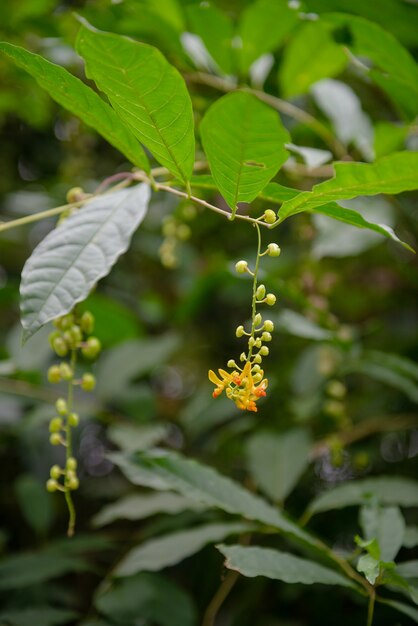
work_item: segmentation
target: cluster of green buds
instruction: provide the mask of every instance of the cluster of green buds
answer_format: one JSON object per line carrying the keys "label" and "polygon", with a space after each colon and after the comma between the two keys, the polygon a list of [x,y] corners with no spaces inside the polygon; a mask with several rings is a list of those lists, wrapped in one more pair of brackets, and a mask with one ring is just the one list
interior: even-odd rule
{"label": "cluster of green buds", "polygon": [[159,249],[159,253],[162,264],[169,269],[174,269],[178,264],[177,250],[180,243],[188,240],[191,235],[191,229],[188,223],[196,217],[197,213],[195,206],[188,203],[181,203],[178,208],[175,215],[170,215],[165,217],[162,224],[162,232],[164,239]]}
{"label": "cluster of green buds", "polygon": [[77,360],[80,355],[90,361],[95,359],[101,351],[101,345],[99,339],[92,335],[95,321],[91,312],[87,311],[81,314],[74,311],[53,321],[55,329],[50,335],[49,340],[51,347],[58,356],[65,360],[51,366],[48,371],[48,379],[50,383],[57,384],[63,382],[67,383],[67,398],[59,397],[55,405],[57,415],[52,418],[49,425],[50,435],[50,443],[55,446],[62,445],[66,450],[65,466],[61,468],[58,464],[53,465],[50,471],[50,477],[46,484],[47,490],[51,492],[60,491],[64,492],[68,505],[70,516],[68,532],[70,536],[74,533],[75,512],[70,493],[78,488],[79,482],[77,475],[77,461],[72,455],[72,429],[79,425],[79,415],[73,410],[73,390],[75,386],[80,386],[83,390],[88,392],[93,390],[96,383],[94,375],[89,372],[83,373],[81,377],[76,377],[76,368]]}
{"label": "cluster of green buds", "polygon": [[244,325],[239,325],[236,329],[236,338],[248,337],[248,349],[240,354],[241,367],[235,360],[229,360],[227,365],[233,372],[218,369],[219,377],[213,370],[209,370],[209,379],[216,385],[212,396],[217,397],[225,390],[227,397],[233,400],[240,409],[257,412],[256,402],[259,398],[266,395],[266,389],[268,385],[268,379],[264,377],[264,372],[261,366],[263,358],[269,354],[269,349],[267,345],[272,339],[272,333],[274,329],[274,324],[272,320],[266,319],[257,311],[257,307],[262,304],[273,307],[276,302],[276,294],[268,293],[264,284],[258,284],[258,274],[260,258],[265,255],[276,257],[280,255],[280,247],[275,243],[270,243],[264,252],[261,252],[261,238],[260,231],[257,224],[258,240],[257,256],[254,269],[250,268],[247,260],[239,260],[234,267],[239,274],[247,273],[253,277],[252,314],[250,327],[247,331]]}

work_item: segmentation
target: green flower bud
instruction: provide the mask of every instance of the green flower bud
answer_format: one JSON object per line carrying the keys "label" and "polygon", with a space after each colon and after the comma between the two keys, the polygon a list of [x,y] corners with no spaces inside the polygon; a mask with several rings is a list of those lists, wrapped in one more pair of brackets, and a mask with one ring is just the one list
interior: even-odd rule
{"label": "green flower bud", "polygon": [[67,420],[68,420],[68,424],[72,427],[77,427],[79,423],[79,415],[76,413],[73,412],[69,414]]}
{"label": "green flower bud", "polygon": [[58,319],[57,322],[58,327],[62,329],[62,330],[66,330],[70,329],[74,322],[74,315],[70,313]]}
{"label": "green flower bud", "polygon": [[230,368],[237,368],[237,366],[234,360],[232,359],[231,359],[227,362],[227,366]]}
{"label": "green flower bud", "polygon": [[260,372],[261,371],[261,367],[257,364],[252,367],[252,372],[255,373],[255,374]]}
{"label": "green flower bud", "polygon": [[61,333],[58,331],[54,331],[50,333],[48,339],[50,345],[53,350],[54,348],[54,340],[58,338],[61,338]]}
{"label": "green flower bud", "polygon": [[241,362],[245,361],[247,357],[246,358],[246,353],[244,352],[242,352],[240,356],[240,360]]}
{"label": "green flower bud", "polygon": [[51,478],[46,482],[46,487],[47,491],[52,493],[53,492],[57,491],[58,487],[58,485],[57,481]]}
{"label": "green flower bud", "polygon": [[83,356],[89,359],[94,359],[99,353],[101,349],[101,344],[99,340],[95,337],[90,337],[87,341],[85,346],[83,346],[82,351]]}
{"label": "green flower bud", "polygon": [[259,300],[263,299],[265,295],[266,291],[265,287],[262,283],[261,285],[259,285],[256,291],[256,298]]}
{"label": "green flower bud", "polygon": [[89,373],[85,373],[82,377],[81,386],[84,391],[91,391],[95,388],[96,382],[95,376]]}
{"label": "green flower bud", "polygon": [[80,325],[81,329],[85,334],[89,335],[93,332],[94,328],[95,321],[94,317],[91,312],[87,311],[85,311],[82,315],[80,321]]}
{"label": "green flower bud", "polygon": [[257,313],[254,318],[254,325],[256,326],[260,325],[262,321],[262,317],[260,313]]}
{"label": "green flower bud", "polygon": [[264,329],[269,332],[272,332],[274,329],[274,323],[270,320],[266,320],[264,323]]}
{"label": "green flower bud", "polygon": [[264,214],[264,221],[269,224],[271,224],[275,222],[277,218],[276,215],[276,214],[273,210],[269,209],[267,209]]}
{"label": "green flower bud", "polygon": [[237,338],[239,338],[243,336],[245,331],[243,326],[241,325],[236,328],[236,332],[235,333]]}
{"label": "green flower bud", "polygon": [[337,399],[341,399],[345,396],[347,392],[347,388],[344,384],[337,380],[332,380],[328,382],[326,388],[326,392],[328,395]]}
{"label": "green flower bud", "polygon": [[269,353],[269,348],[266,346],[262,346],[259,352],[261,356],[267,356]]}
{"label": "green flower bud", "polygon": [[272,306],[276,303],[276,296],[272,293],[268,293],[266,297],[265,301],[267,305]]}
{"label": "green flower bud", "polygon": [[189,239],[191,235],[191,230],[189,226],[185,224],[180,224],[177,228],[176,232],[177,236],[180,240],[185,241]]}
{"label": "green flower bud", "polygon": [[260,364],[262,362],[262,358],[260,354],[256,354],[253,358],[254,363],[256,364]]}
{"label": "green flower bud", "polygon": [[66,469],[71,471],[75,471],[77,468],[77,460],[73,457],[69,457],[66,462]]}
{"label": "green flower bud", "polygon": [[73,371],[69,364],[65,362],[64,362],[60,364],[59,369],[62,379],[67,381],[72,379],[73,377]]}
{"label": "green flower bud", "polygon": [[72,203],[77,202],[83,199],[84,195],[84,190],[80,187],[74,187],[69,190],[68,191],[66,195],[66,199],[68,203]]}
{"label": "green flower bud", "polygon": [[60,477],[62,473],[62,471],[59,465],[53,465],[50,470],[50,477],[55,480],[58,480]]}
{"label": "green flower bud", "polygon": [[256,373],[253,377],[254,384],[255,382],[256,384],[262,380],[262,375],[261,373]]}
{"label": "green flower bud", "polygon": [[53,341],[52,347],[56,354],[61,357],[65,357],[67,355],[68,351],[68,346],[65,340],[61,337],[56,337]]}
{"label": "green flower bud", "polygon": [[238,274],[239,273],[244,273],[248,271],[248,265],[247,261],[243,260],[241,260],[236,263],[235,268]]}
{"label": "green flower bud", "polygon": [[254,344],[254,345],[256,348],[260,348],[262,344],[262,340],[259,338],[257,338]]}
{"label": "green flower bud", "polygon": [[52,446],[53,445],[59,445],[62,443],[62,439],[60,434],[58,433],[54,433],[50,435],[50,439],[49,440]]}
{"label": "green flower bud", "polygon": [[47,376],[49,382],[53,384],[57,384],[57,383],[61,382],[62,378],[60,367],[60,366],[57,365],[53,365],[48,369]]}
{"label": "green flower bud", "polygon": [[79,485],[79,480],[75,476],[66,482],[66,483],[68,487],[70,490],[74,490],[78,489]]}
{"label": "green flower bud", "polygon": [[62,415],[66,415],[68,411],[67,403],[64,398],[58,398],[55,404],[56,409],[59,414]]}
{"label": "green flower bud", "polygon": [[61,417],[55,417],[50,421],[49,426],[49,431],[52,433],[56,433],[63,429],[63,421]]}
{"label": "green flower bud", "polygon": [[267,252],[268,256],[275,257],[276,257],[280,256],[281,252],[281,248],[275,243],[270,243],[267,247]]}
{"label": "green flower bud", "polygon": [[272,335],[268,332],[264,331],[261,336],[261,340],[264,342],[270,342],[272,339]]}

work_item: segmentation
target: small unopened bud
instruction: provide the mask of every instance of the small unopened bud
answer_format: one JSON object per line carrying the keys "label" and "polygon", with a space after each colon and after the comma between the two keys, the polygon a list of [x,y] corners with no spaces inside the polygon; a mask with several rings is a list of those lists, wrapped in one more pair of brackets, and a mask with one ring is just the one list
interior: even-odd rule
{"label": "small unopened bud", "polygon": [[242,352],[240,356],[240,361],[242,362],[246,360],[246,356],[245,352]]}
{"label": "small unopened bud", "polygon": [[265,332],[262,333],[261,340],[264,342],[270,342],[272,339],[272,337],[270,333],[265,331]]}
{"label": "small unopened bud", "polygon": [[80,321],[80,326],[82,331],[88,335],[92,333],[94,329],[94,321],[95,323],[94,317],[91,312],[87,311],[85,311],[82,315]]}
{"label": "small unopened bud", "polygon": [[239,260],[235,265],[235,268],[238,274],[239,273],[245,273],[247,270],[248,272],[248,265],[247,261],[243,260]]}
{"label": "small unopened bud", "polygon": [[269,348],[266,346],[262,346],[259,351],[260,355],[265,356],[267,356],[269,353]]}
{"label": "small unopened bud", "polygon": [[92,391],[95,387],[96,383],[96,379],[93,375],[89,373],[85,373],[82,377],[81,386],[84,391]]}
{"label": "small unopened bud", "polygon": [[256,341],[254,338],[255,337],[250,337],[248,341],[248,344],[250,348],[254,346]]}
{"label": "small unopened bud", "polygon": [[245,331],[244,332],[244,327],[241,325],[236,328],[236,333],[235,333],[237,338],[239,338],[243,336]]}
{"label": "small unopened bud", "polygon": [[269,332],[272,332],[274,329],[274,323],[270,320],[266,320],[264,323],[264,329]]}
{"label": "small unopened bud", "polygon": [[51,478],[46,482],[46,488],[48,492],[55,492],[58,488],[58,484],[56,480]]}
{"label": "small unopened bud", "polygon": [[273,293],[268,293],[265,300],[267,305],[272,306],[276,303],[277,298],[276,297]]}
{"label": "small unopened bud", "polygon": [[328,395],[333,397],[339,399],[343,398],[347,393],[347,389],[344,384],[337,380],[330,380],[326,387],[326,391]]}
{"label": "small unopened bud", "polygon": [[59,479],[61,475],[62,471],[59,465],[53,465],[50,470],[50,477],[55,480]]}
{"label": "small unopened bud", "polygon": [[66,469],[71,471],[75,471],[77,468],[77,460],[73,457],[69,457],[66,462]]}
{"label": "small unopened bud", "polygon": [[261,371],[261,367],[257,364],[255,365],[254,365],[252,369],[253,373],[255,373],[255,374],[260,372]]}
{"label": "small unopened bud", "polygon": [[62,377],[61,374],[60,366],[56,365],[52,365],[48,370],[47,377],[49,382],[55,384],[61,382]]}
{"label": "small unopened bud", "polygon": [[260,364],[262,361],[262,356],[261,358],[260,354],[256,354],[253,359],[255,364]]}
{"label": "small unopened bud", "polygon": [[76,476],[72,477],[71,476],[70,480],[67,480],[66,483],[68,487],[70,490],[74,490],[78,489],[79,485],[79,481]]}
{"label": "small unopened bud", "polygon": [[85,195],[83,189],[80,187],[74,187],[69,190],[68,191],[66,195],[66,199],[68,203],[72,203],[77,202],[83,199],[84,195]]}
{"label": "small unopened bud", "polygon": [[99,340],[95,337],[90,337],[87,341],[85,346],[82,349],[82,355],[89,359],[94,359],[99,353],[101,349],[101,344]]}
{"label": "small unopened bud", "polygon": [[262,317],[260,313],[257,313],[254,318],[254,323],[257,327],[262,321]]}
{"label": "small unopened bud", "polygon": [[256,292],[256,296],[258,300],[260,300],[264,298],[266,291],[265,287],[262,283],[261,285],[259,285]]}
{"label": "small unopened bud", "polygon": [[50,435],[50,441],[51,445],[59,445],[62,443],[62,439],[59,433],[54,433]]}
{"label": "small unopened bud", "polygon": [[256,373],[253,377],[254,384],[255,383],[257,383],[261,381],[262,379],[262,374],[260,373]]}
{"label": "small unopened bud", "polygon": [[277,218],[276,219],[276,214],[273,210],[269,209],[265,211],[264,215],[264,219],[266,223],[271,224],[275,222]]}
{"label": "small unopened bud", "polygon": [[256,348],[260,348],[262,344],[262,340],[259,338],[257,338],[254,344],[254,345]]}
{"label": "small unopened bud", "polygon": [[55,404],[56,409],[59,415],[66,415],[68,411],[67,403],[64,398],[58,398]]}
{"label": "small unopened bud", "polygon": [[61,357],[65,357],[67,355],[68,351],[68,346],[65,340],[61,337],[55,337],[52,343],[52,347],[56,354]]}
{"label": "small unopened bud", "polygon": [[232,359],[231,359],[227,362],[227,366],[230,368],[236,368],[237,366],[234,360]]}
{"label": "small unopened bud", "polygon": [[272,257],[276,257],[280,256],[281,252],[281,248],[275,243],[270,243],[267,247],[267,251],[268,255]]}
{"label": "small unopened bud", "polygon": [[55,417],[50,421],[49,426],[49,431],[52,433],[56,433],[63,429],[63,421],[61,417]]}
{"label": "small unopened bud", "polygon": [[68,424],[72,427],[77,427],[79,423],[79,416],[78,414],[73,412],[68,415]]}
{"label": "small unopened bud", "polygon": [[59,369],[62,379],[67,380],[71,380],[73,376],[73,372],[72,368],[68,365],[69,364],[64,362],[60,364]]}

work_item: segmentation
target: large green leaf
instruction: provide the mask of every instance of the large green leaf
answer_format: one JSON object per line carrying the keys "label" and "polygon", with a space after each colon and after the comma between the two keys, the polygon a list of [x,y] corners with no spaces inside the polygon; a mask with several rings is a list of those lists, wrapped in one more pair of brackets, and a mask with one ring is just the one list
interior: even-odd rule
{"label": "large green leaf", "polygon": [[73,610],[63,609],[59,609],[48,606],[38,606],[33,608],[11,609],[0,612],[0,623],[9,626],[58,626],[62,624],[67,624],[74,621],[79,616]]}
{"label": "large green leaf", "polygon": [[297,10],[290,7],[286,0],[258,0],[248,5],[243,12],[239,23],[238,32],[241,42],[241,48],[238,52],[241,73],[245,75],[254,61],[264,54],[275,50],[282,42],[298,21]]}
{"label": "large green leaf", "polygon": [[235,535],[251,531],[251,526],[243,523],[213,523],[162,536],[148,541],[132,549],[115,568],[114,575],[122,577],[132,575],[142,571],[157,571],[176,564],[198,552],[208,544],[220,541],[231,535]]}
{"label": "large green leaf", "polygon": [[207,3],[188,5],[185,10],[193,32],[201,38],[207,50],[213,59],[226,74],[233,74],[233,57],[232,40],[234,31],[232,22],[228,16],[216,7]]}
{"label": "large green leaf", "polygon": [[111,619],[113,624],[125,625],[151,623],[160,626],[196,626],[196,611],[189,595],[169,579],[157,574],[143,572],[135,576],[118,580],[106,589],[105,593],[98,595],[95,604],[100,613]]}
{"label": "large green leaf", "polygon": [[190,459],[186,459],[177,453],[160,450],[138,453],[131,462],[141,470],[156,477],[166,489],[170,488],[181,493],[187,497],[212,507],[217,507],[229,513],[241,515],[247,519],[261,522],[279,529],[284,532],[299,538],[313,545],[317,545],[316,541],[264,500],[254,495],[232,480],[220,474],[212,468]]}
{"label": "large green leaf", "polygon": [[209,108],[200,125],[202,141],[215,182],[234,213],[239,202],[251,202],[272,178],[286,159],[287,155],[284,145],[289,139],[288,134],[281,124],[277,113],[250,94],[242,92],[234,92],[219,99]]}
{"label": "large green leaf", "polygon": [[303,24],[285,49],[279,75],[279,80],[283,94],[286,98],[305,93],[312,84],[323,78],[332,77],[340,73],[344,68],[347,62],[347,58],[342,48],[336,44],[321,21]]}
{"label": "large green leaf", "polygon": [[411,507],[418,506],[418,482],[412,480],[407,478],[402,478],[387,476],[388,477],[381,476],[376,478],[371,478],[349,482],[326,491],[313,500],[308,509],[311,514],[322,512],[334,509],[338,509],[350,506],[363,504],[372,497],[376,498],[379,503],[386,505],[398,505],[404,507]]}
{"label": "large green leaf", "polygon": [[45,89],[53,99],[99,133],[116,148],[122,152],[132,163],[142,169],[149,171],[149,165],[148,160],[140,144],[131,132],[123,123],[111,107],[105,102],[90,88],[63,68],[48,61],[42,57],[17,46],[7,43],[0,43],[0,49],[18,65],[35,78],[41,87]]}
{"label": "large green leaf", "polygon": [[26,474],[19,477],[15,486],[17,498],[24,517],[28,523],[35,531],[41,535],[45,535],[50,527],[53,520],[53,513],[51,497],[49,493],[45,490],[45,485],[29,474]]}
{"label": "large green leaf", "polygon": [[188,510],[202,510],[204,507],[194,501],[176,493],[166,492],[161,493],[141,494],[135,494],[129,495],[103,507],[93,519],[92,522],[94,526],[99,527],[111,523],[117,519],[134,520],[140,520],[160,513],[173,514],[179,513]]}
{"label": "large green leaf", "polygon": [[282,221],[288,217],[304,211],[317,211],[319,207],[335,201],[352,198],[363,195],[374,195],[382,193],[395,194],[418,188],[417,174],[418,168],[418,153],[412,152],[400,152],[385,157],[372,164],[345,162],[338,162],[334,164],[335,174],[333,178],[314,186],[312,191],[302,192],[290,200],[284,203],[279,214],[279,219]]}
{"label": "large green leaf", "polygon": [[380,550],[380,559],[386,562],[393,561],[402,545],[405,531],[405,521],[398,507],[394,506],[388,507],[380,507],[376,504],[372,503],[361,508],[360,513],[360,521],[366,541],[376,539]]}
{"label": "large green leaf", "polygon": [[149,185],[141,184],[131,188],[107,194],[88,203],[80,210],[68,218],[48,235],[37,247],[27,261],[22,271],[21,300],[22,323],[26,339],[48,322],[70,311],[76,303],[86,298],[89,292],[99,279],[106,275],[119,257],[128,248],[132,235],[146,214],[150,195]]}
{"label": "large green leaf", "polygon": [[79,572],[88,570],[89,566],[86,561],[77,556],[73,556],[59,551],[50,550],[36,553],[18,554],[7,557],[0,561],[0,590],[20,589],[24,589],[32,585],[39,584],[44,582],[64,575],[70,572]]}
{"label": "large green leaf", "polygon": [[247,446],[247,456],[249,468],[256,482],[265,493],[274,501],[282,502],[295,486],[309,463],[310,439],[308,431],[301,429],[294,429],[281,434],[267,431],[261,431],[253,435],[249,440]]}
{"label": "large green leaf", "polygon": [[354,586],[352,582],[337,572],[309,560],[298,557],[288,553],[266,548],[221,545],[217,547],[226,558],[225,564],[227,568],[237,571],[243,575],[249,577],[263,576],[288,583],[312,584],[317,583],[350,587]]}
{"label": "large green leaf", "polygon": [[86,62],[86,72],[107,96],[118,115],[127,123],[138,138],[152,153],[156,159],[186,184],[192,173],[194,162],[194,138],[192,105],[184,80],[175,68],[169,64],[161,53],[156,48],[119,35],[99,31],[87,25],[82,25],[77,42],[77,50]]}

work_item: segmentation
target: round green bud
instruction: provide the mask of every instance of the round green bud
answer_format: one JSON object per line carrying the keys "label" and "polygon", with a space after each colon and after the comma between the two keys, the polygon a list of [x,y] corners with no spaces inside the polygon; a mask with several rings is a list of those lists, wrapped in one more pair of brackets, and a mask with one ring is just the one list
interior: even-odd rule
{"label": "round green bud", "polygon": [[343,416],[345,411],[344,404],[337,400],[331,399],[324,402],[324,412],[330,416],[335,418],[339,418]]}
{"label": "round green bud", "polygon": [[262,321],[262,317],[260,313],[257,313],[254,318],[254,325],[256,326],[260,325]]}
{"label": "round green bud", "polygon": [[64,398],[58,398],[55,404],[56,409],[60,416],[61,415],[66,415],[68,411],[67,403]]}
{"label": "round green bud", "polygon": [[49,440],[52,446],[53,445],[60,445],[62,442],[61,435],[58,433],[53,433],[52,435],[51,433]]}
{"label": "round green bud", "polygon": [[73,371],[69,364],[65,362],[62,362],[59,367],[60,375],[62,379],[67,381],[72,379],[73,377]]}
{"label": "round green bud", "polygon": [[256,373],[253,377],[254,384],[255,382],[256,384],[262,380],[262,375],[261,373]]}
{"label": "round green bud", "polygon": [[247,357],[246,356],[245,352],[242,352],[240,356],[240,360],[241,362],[245,361]]}
{"label": "round green bud", "polygon": [[267,305],[272,306],[276,303],[277,298],[276,297],[273,293],[268,293],[266,297],[265,301]]}
{"label": "round green bud", "polygon": [[264,323],[264,329],[269,332],[272,332],[274,329],[274,323],[270,320],[266,320]]}
{"label": "round green bud", "polygon": [[269,209],[267,210],[266,210],[264,214],[264,218],[265,222],[269,224],[273,224],[276,220],[277,219],[276,214],[273,210]]}
{"label": "round green bud", "polygon": [[74,315],[70,313],[62,317],[57,320],[57,323],[62,330],[66,330],[70,329],[74,322]]}
{"label": "round green bud", "polygon": [[327,383],[326,389],[326,393],[330,396],[337,399],[341,399],[345,396],[347,392],[347,388],[344,384],[337,380],[332,380]]}
{"label": "round green bud", "polygon": [[239,273],[244,273],[248,271],[248,265],[247,261],[243,260],[239,260],[235,265],[235,268],[238,274]]}
{"label": "round green bud", "polygon": [[60,366],[56,365],[53,365],[48,369],[47,376],[49,382],[53,384],[57,384],[57,383],[61,382],[62,378],[61,373]]}
{"label": "round green bud", "polygon": [[73,457],[69,457],[66,462],[66,469],[71,471],[75,471],[77,468],[77,460]]}
{"label": "round green bud", "polygon": [[68,351],[68,346],[65,340],[61,337],[56,337],[53,342],[52,347],[56,354],[61,357],[65,357],[67,355]]}
{"label": "round green bud", "polygon": [[70,490],[74,490],[78,489],[79,485],[79,480],[75,476],[70,479],[71,480],[66,481],[66,483],[68,487]]}
{"label": "round green bud", "polygon": [[230,368],[236,368],[237,366],[234,360],[232,359],[231,359],[227,362],[227,366]]}
{"label": "round green bud", "polygon": [[256,348],[260,348],[262,344],[262,342],[261,338],[257,338],[254,344],[254,345]]}
{"label": "round green bud", "polygon": [[185,241],[189,239],[191,235],[191,230],[189,226],[185,224],[180,224],[177,228],[176,232],[177,236],[180,240]]}
{"label": "round green bud", "polygon": [[58,480],[60,477],[62,473],[62,471],[59,465],[53,465],[50,470],[50,477],[55,480]]}
{"label": "round green bud", "polygon": [[275,257],[276,257],[280,256],[281,252],[281,248],[275,243],[271,243],[267,246],[267,250],[268,256]]}
{"label": "round green bud", "polygon": [[82,340],[83,339],[81,330],[79,326],[75,324],[73,325],[72,325],[68,332],[70,337],[71,337],[72,343],[72,344],[75,348]]}
{"label": "round green bud", "polygon": [[255,374],[260,372],[261,370],[261,369],[260,365],[257,364],[252,367],[252,372],[255,373]]}
{"label": "round green bud", "polygon": [[269,348],[266,346],[262,346],[259,352],[261,356],[267,356],[269,353]]}
{"label": "round green bud", "polygon": [[239,338],[243,336],[245,331],[244,332],[244,327],[241,325],[236,328],[236,332],[235,333],[237,338]]}
{"label": "round green bud", "polygon": [[74,470],[69,470],[67,471],[66,472],[66,482],[69,481],[74,480],[72,479],[76,478],[76,474]]}
{"label": "round green bud", "polygon": [[61,338],[61,333],[58,331],[54,331],[49,334],[48,339],[50,345],[53,350],[54,348],[54,340],[58,338]]}
{"label": "round green bud", "polygon": [[84,190],[80,187],[74,187],[69,190],[68,191],[66,195],[66,199],[68,203],[72,203],[77,202],[83,199],[84,195]]}
{"label": "round green bud", "polygon": [[91,391],[95,388],[96,382],[95,376],[89,373],[85,373],[82,377],[81,386],[84,391]]}
{"label": "round green bud", "polygon": [[263,332],[261,336],[261,340],[264,342],[270,342],[272,340],[272,336],[269,332],[265,331],[266,332]]}
{"label": "round green bud", "polygon": [[46,482],[46,487],[47,491],[52,493],[53,492],[57,491],[58,487],[58,484],[56,480],[51,478]]}
{"label": "round green bud", "polygon": [[81,351],[84,357],[89,358],[87,359],[92,359],[96,358],[99,353],[101,349],[101,344],[99,340],[95,337],[90,337],[87,341],[85,346],[83,346]]}
{"label": "round green bud", "polygon": [[85,311],[82,315],[80,321],[80,325],[81,329],[85,334],[89,335],[93,332],[94,328],[95,321],[94,317],[92,313],[88,311]]}
{"label": "round green bud", "polygon": [[69,414],[67,420],[68,420],[68,424],[72,427],[77,427],[79,423],[79,416],[78,414],[73,412]]}
{"label": "round green bud", "polygon": [[265,295],[266,291],[265,287],[262,283],[261,285],[259,285],[256,291],[256,298],[259,300],[263,299]]}
{"label": "round green bud", "polygon": [[262,362],[262,358],[260,354],[256,354],[253,359],[254,363],[256,364],[260,364]]}
{"label": "round green bud", "polygon": [[63,429],[63,421],[61,417],[55,417],[50,421],[49,426],[49,431],[52,433],[56,433]]}

